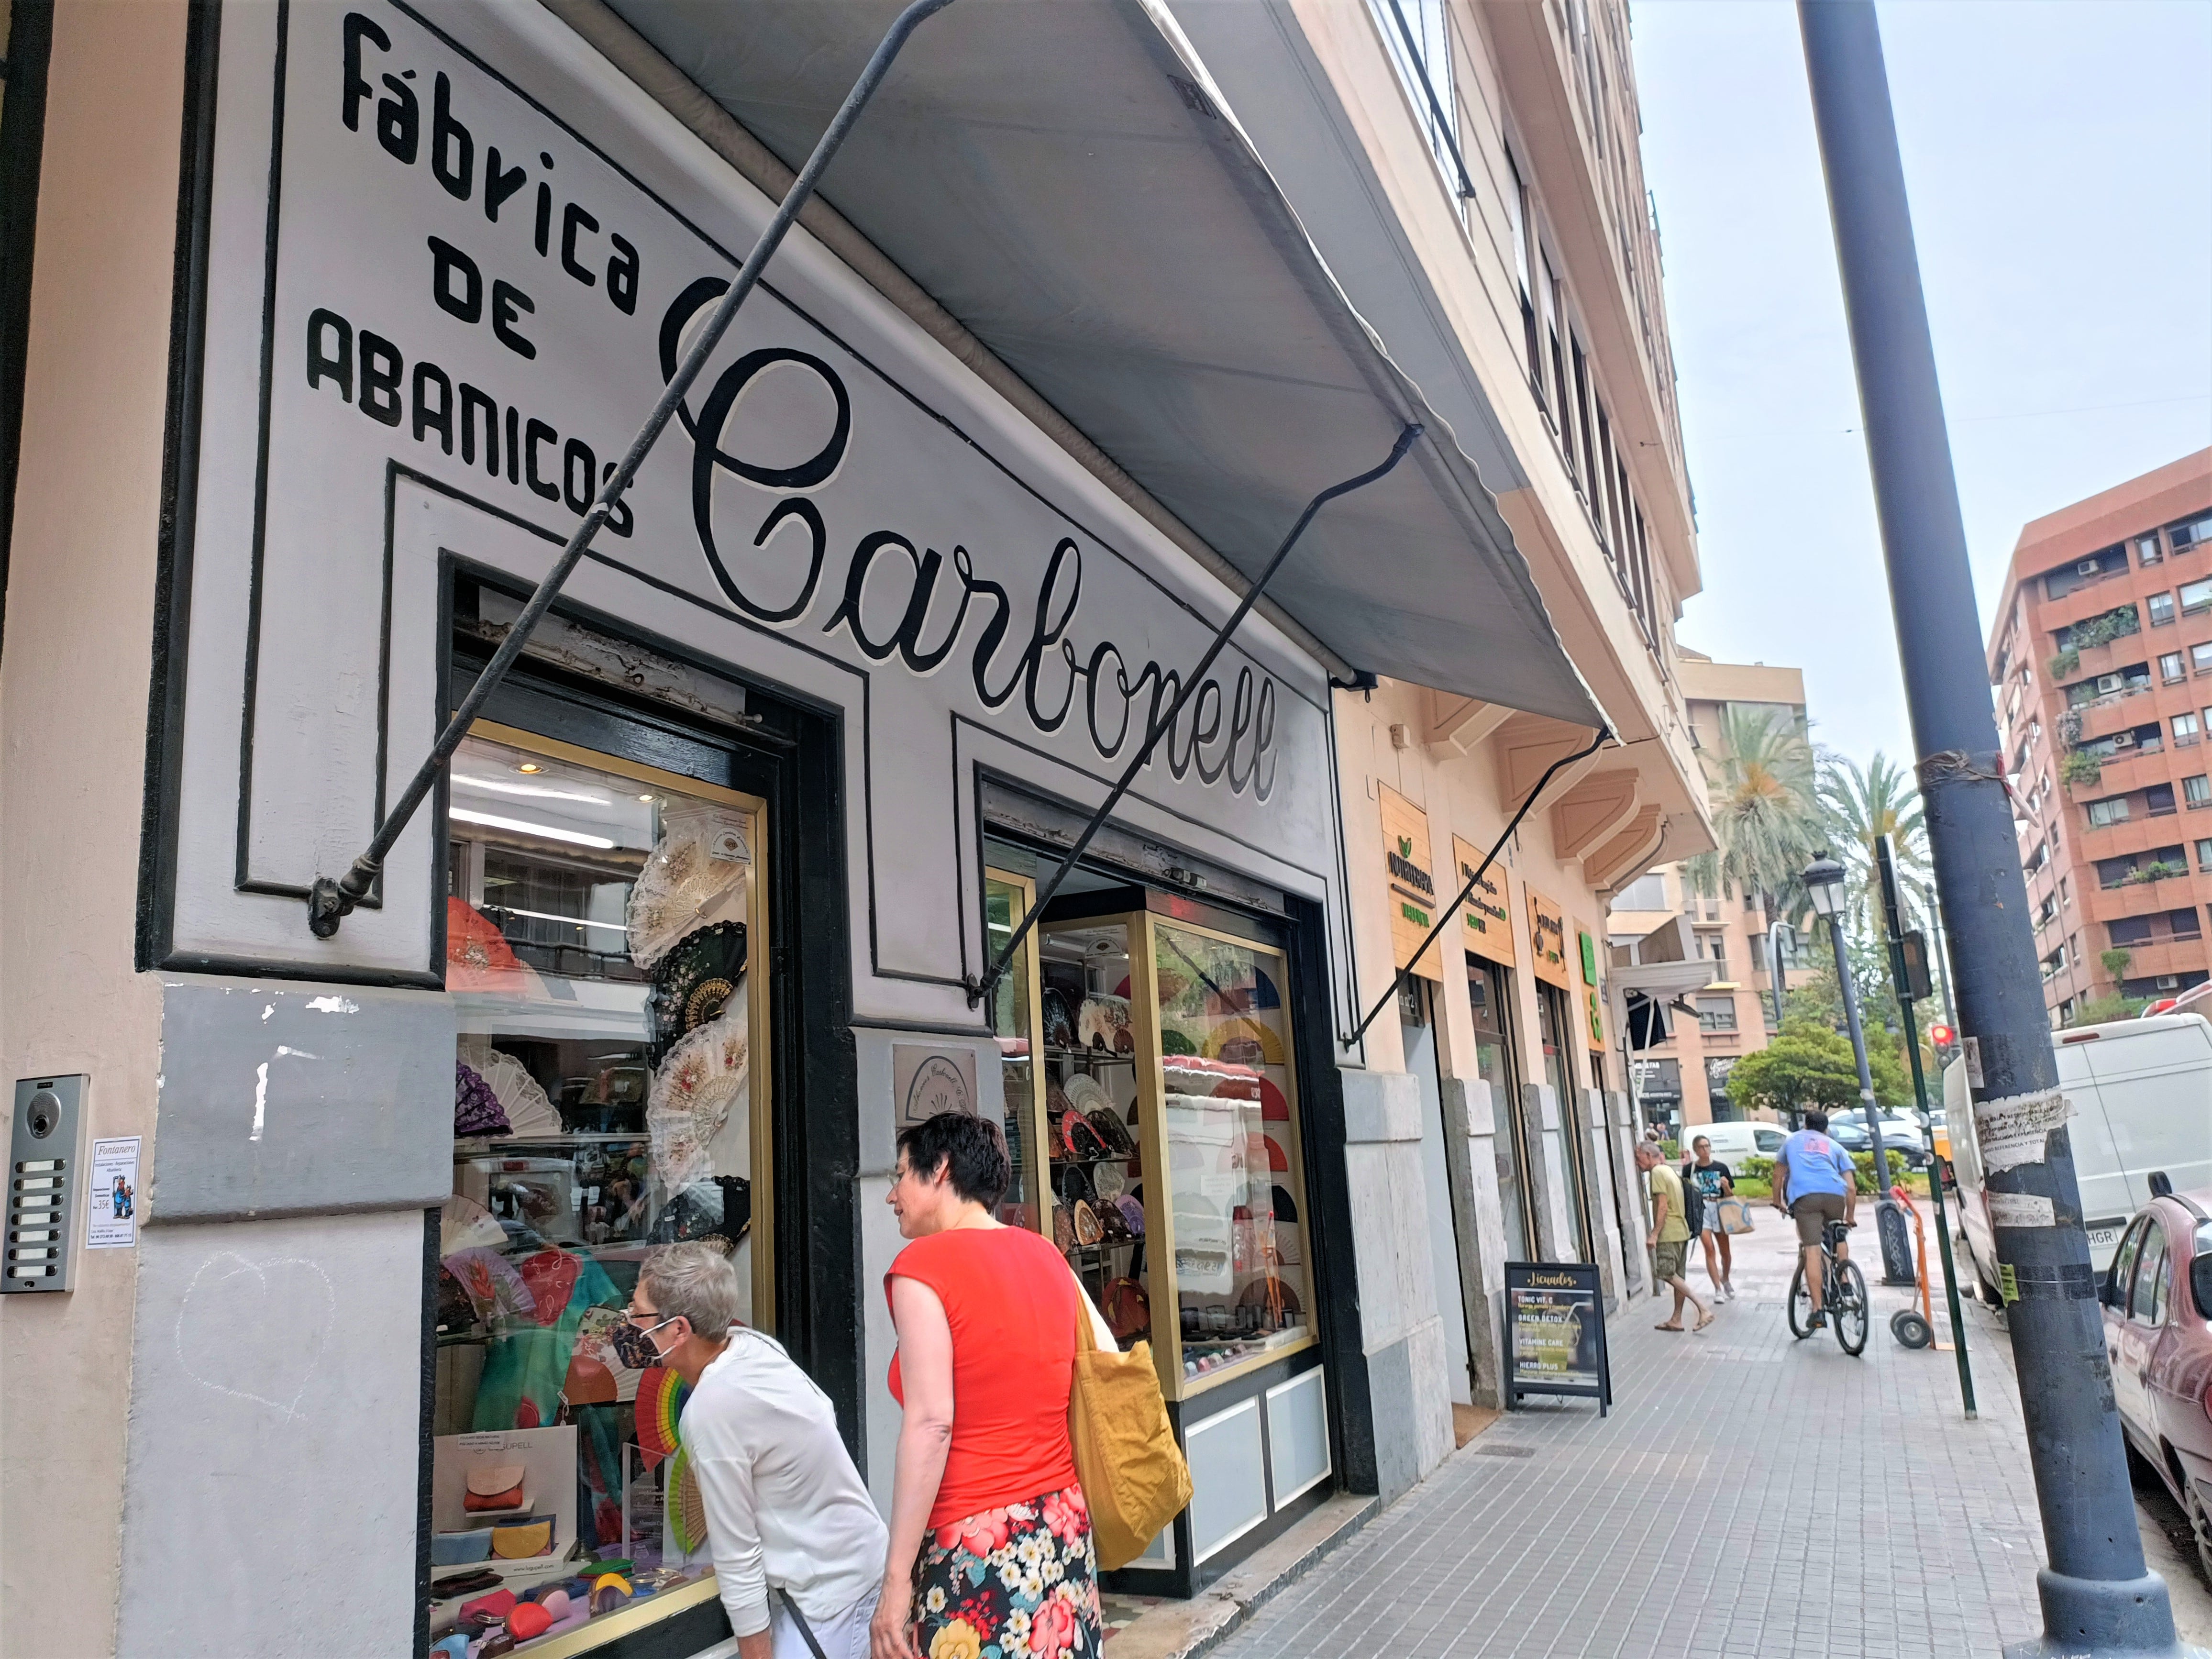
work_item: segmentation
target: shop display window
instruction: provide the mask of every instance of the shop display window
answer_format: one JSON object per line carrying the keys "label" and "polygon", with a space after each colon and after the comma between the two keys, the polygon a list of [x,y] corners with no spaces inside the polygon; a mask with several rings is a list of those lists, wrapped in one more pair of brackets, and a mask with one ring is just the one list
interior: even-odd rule
{"label": "shop display window", "polygon": [[762,804],[748,796],[480,723],[453,759],[449,783],[447,985],[457,1011],[453,1186],[441,1221],[431,1546],[434,1633],[514,1597],[551,1612],[550,1654],[580,1651],[714,1594],[700,1497],[678,1434],[683,1387],[672,1371],[626,1366],[611,1341],[646,1257],[665,1243],[700,1239],[727,1252],[738,1267],[747,1322],[771,1325],[767,1129],[766,976],[748,970],[766,944]]}
{"label": "shop display window", "polygon": [[[1042,1067],[1042,1140],[1050,1232],[1125,1347],[1149,1341],[1170,1398],[1182,1398],[1312,1341],[1303,1175],[1283,953],[1273,946],[1138,908],[1042,922],[1036,931],[1037,1007],[1030,1037]],[[1075,910],[1142,898],[1127,889],[1063,901]]]}
{"label": "shop display window", "polygon": [[[1042,1183],[1039,1165],[1042,1066],[1033,1048],[1031,1014],[1039,999],[1036,949],[1033,932],[996,988],[992,1024],[1000,1055],[1003,1088],[1003,1125],[1012,1166],[1012,1180],[999,1206],[1001,1221],[1036,1231],[1048,1224],[1039,1198]],[[1026,877],[991,869],[986,872],[986,951],[994,959],[1034,902],[1034,884]]]}

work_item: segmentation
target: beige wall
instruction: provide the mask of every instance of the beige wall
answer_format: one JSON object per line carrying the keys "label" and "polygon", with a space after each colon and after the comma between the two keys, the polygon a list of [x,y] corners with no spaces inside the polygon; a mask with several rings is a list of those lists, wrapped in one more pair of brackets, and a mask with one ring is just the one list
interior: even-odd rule
{"label": "beige wall", "polygon": [[[9,1084],[27,1073],[89,1073],[89,1134],[146,1134],[149,1173],[160,1036],[158,988],[132,969],[182,96],[185,6],[64,0],[56,9],[4,652],[0,657],[0,1039]],[[83,1253],[73,1294],[9,1297],[0,1303],[0,1652],[82,1656],[112,1650],[137,1252]]]}

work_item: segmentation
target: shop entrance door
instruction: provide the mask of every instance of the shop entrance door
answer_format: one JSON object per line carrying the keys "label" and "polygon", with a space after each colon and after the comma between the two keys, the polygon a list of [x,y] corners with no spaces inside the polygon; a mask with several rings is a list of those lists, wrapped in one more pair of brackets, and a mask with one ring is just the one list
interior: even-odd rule
{"label": "shop entrance door", "polygon": [[1469,956],[1468,966],[1477,1074],[1491,1089],[1496,1168],[1508,1261],[1534,1261],[1530,1242],[1536,1235],[1526,1172],[1528,1145],[1510,1017],[1510,970],[1482,958]]}
{"label": "shop entrance door", "polygon": [[1419,1086],[1422,1100],[1422,1161],[1436,1296],[1449,1362],[1448,1370],[1455,1404],[1473,1406],[1471,1360],[1461,1263],[1462,1227],[1472,1224],[1472,1217],[1462,1218],[1449,1170],[1434,1018],[1434,991],[1426,979],[1401,974],[1399,997],[1406,1067]]}
{"label": "shop entrance door", "polygon": [[[1577,1108],[1574,1078],[1567,1042],[1570,1030],[1565,994],[1556,987],[1541,982],[1537,986],[1540,1046],[1545,1080],[1553,1091],[1559,1115],[1556,1164],[1565,1189],[1570,1237],[1559,1242],[1567,1259],[1585,1261],[1594,1259],[1589,1245],[1588,1188],[1575,1121]],[[1548,1139],[1554,1133],[1547,1129],[1540,1132]]]}

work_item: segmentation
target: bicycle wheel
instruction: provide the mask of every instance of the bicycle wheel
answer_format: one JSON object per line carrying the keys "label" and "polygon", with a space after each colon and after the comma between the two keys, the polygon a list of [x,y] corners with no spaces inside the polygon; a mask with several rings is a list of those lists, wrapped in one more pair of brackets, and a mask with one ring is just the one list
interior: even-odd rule
{"label": "bicycle wheel", "polygon": [[1802,1259],[1790,1283],[1787,1304],[1788,1321],[1793,1337],[1802,1341],[1812,1333],[1808,1323],[1812,1305]]}
{"label": "bicycle wheel", "polygon": [[1865,1280],[1856,1263],[1847,1261],[1836,1264],[1834,1273],[1837,1294],[1835,1304],[1827,1312],[1840,1346],[1848,1355],[1859,1356],[1866,1346],[1869,1327],[1869,1304]]}

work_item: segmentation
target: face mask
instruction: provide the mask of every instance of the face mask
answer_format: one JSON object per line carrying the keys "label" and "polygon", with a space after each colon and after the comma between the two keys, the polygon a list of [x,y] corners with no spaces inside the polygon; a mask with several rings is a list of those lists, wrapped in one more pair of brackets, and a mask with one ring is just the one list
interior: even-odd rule
{"label": "face mask", "polygon": [[625,1366],[635,1370],[647,1369],[662,1364],[663,1356],[650,1337],[649,1333],[673,1322],[673,1316],[647,1328],[640,1328],[627,1320],[611,1328],[610,1340],[617,1356]]}

